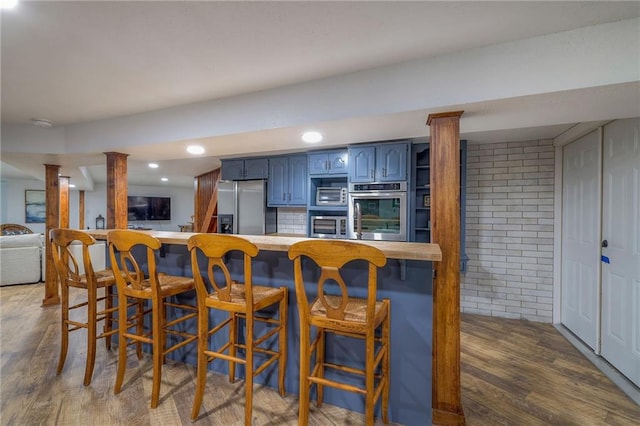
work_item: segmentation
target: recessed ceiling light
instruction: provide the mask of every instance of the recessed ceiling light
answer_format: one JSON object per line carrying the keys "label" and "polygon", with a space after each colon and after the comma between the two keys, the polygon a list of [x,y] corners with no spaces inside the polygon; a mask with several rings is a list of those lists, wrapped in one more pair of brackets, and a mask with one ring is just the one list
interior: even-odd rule
{"label": "recessed ceiling light", "polygon": [[163,177],[162,176],[161,181],[166,182],[169,180],[167,177]]}
{"label": "recessed ceiling light", "polygon": [[0,0],[0,9],[10,9],[14,8],[17,5],[18,1],[19,0]]}
{"label": "recessed ceiling light", "polygon": [[149,163],[148,166],[150,168],[154,168],[154,169],[159,167],[160,166],[156,163]]}
{"label": "recessed ceiling light", "polygon": [[302,139],[303,141],[309,143],[317,143],[323,140],[323,137],[321,133],[316,131],[308,131],[304,133],[303,132]]}
{"label": "recessed ceiling light", "polygon": [[49,128],[53,127],[53,123],[49,120],[45,119],[31,119],[31,123],[36,126],[44,128]]}
{"label": "recessed ceiling light", "polygon": [[205,151],[203,147],[198,145],[191,145],[187,147],[187,151],[188,153],[196,155],[203,154]]}

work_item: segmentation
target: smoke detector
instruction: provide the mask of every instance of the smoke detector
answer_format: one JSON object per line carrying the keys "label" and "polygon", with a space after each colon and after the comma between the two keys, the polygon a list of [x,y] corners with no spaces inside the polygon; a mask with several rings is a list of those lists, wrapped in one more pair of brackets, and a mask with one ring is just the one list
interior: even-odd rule
{"label": "smoke detector", "polygon": [[45,119],[31,119],[31,123],[36,126],[43,128],[49,128],[53,127],[53,123],[49,120]]}

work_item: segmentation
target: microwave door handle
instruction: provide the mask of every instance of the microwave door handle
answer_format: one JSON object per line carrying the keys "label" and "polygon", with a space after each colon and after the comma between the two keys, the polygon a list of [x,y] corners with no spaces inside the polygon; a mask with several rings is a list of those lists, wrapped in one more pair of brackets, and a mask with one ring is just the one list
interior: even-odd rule
{"label": "microwave door handle", "polygon": [[362,239],[361,220],[362,219],[361,208],[360,204],[355,200],[354,201],[354,206],[356,218],[356,239],[360,240]]}

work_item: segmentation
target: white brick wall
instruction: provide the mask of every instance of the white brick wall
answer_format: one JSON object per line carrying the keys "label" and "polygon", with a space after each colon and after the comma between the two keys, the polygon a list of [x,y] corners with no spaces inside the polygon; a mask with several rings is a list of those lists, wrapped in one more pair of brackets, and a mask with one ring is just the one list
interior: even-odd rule
{"label": "white brick wall", "polygon": [[288,208],[278,208],[277,219],[277,232],[280,233],[299,234],[302,236],[306,236],[307,232],[307,211],[305,207],[299,208],[290,207]]}
{"label": "white brick wall", "polygon": [[461,276],[461,311],[500,317],[523,318],[536,321],[552,322],[553,236],[554,198],[554,148],[550,140],[468,145],[467,160],[466,250],[469,259],[467,274]]}

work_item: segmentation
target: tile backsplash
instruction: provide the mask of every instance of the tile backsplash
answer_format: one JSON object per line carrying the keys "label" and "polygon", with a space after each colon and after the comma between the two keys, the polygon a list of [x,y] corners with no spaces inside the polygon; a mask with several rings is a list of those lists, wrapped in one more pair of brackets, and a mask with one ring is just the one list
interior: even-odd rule
{"label": "tile backsplash", "polygon": [[306,236],[307,232],[307,210],[303,207],[298,208],[290,207],[278,208],[277,217],[277,232],[280,233],[299,234],[302,236]]}

